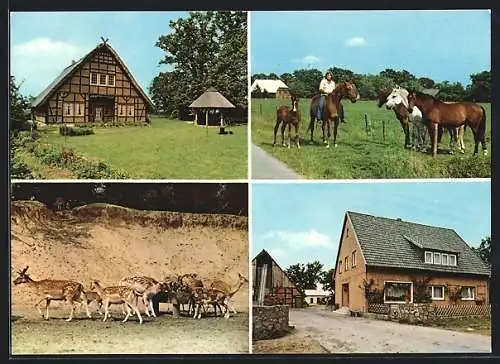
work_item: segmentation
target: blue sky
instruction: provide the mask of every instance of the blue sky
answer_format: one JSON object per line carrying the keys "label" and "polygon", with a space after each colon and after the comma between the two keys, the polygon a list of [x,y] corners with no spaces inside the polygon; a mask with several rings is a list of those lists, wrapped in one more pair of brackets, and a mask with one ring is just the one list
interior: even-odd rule
{"label": "blue sky", "polygon": [[486,10],[442,11],[410,11],[329,11],[251,12],[251,73],[274,73],[280,74],[302,68],[317,68],[323,72],[331,66],[350,69],[355,72],[377,74],[387,68],[399,70],[405,69],[419,77],[427,76],[437,81],[461,82],[464,86],[470,83],[469,74],[490,69],[491,51],[491,25],[490,12]]}
{"label": "blue sky", "polygon": [[263,249],[267,250],[284,270],[292,264],[318,260],[328,269],[334,267],[345,211],[351,211],[391,218],[400,218],[407,221],[442,227],[453,228],[470,246],[478,246],[482,238],[491,234],[491,198],[489,181],[462,182],[457,181],[449,182],[438,182],[345,183],[288,183],[284,184],[252,183],[252,258]]}
{"label": "blue sky", "polygon": [[159,37],[170,32],[169,21],[188,16],[186,12],[20,12],[10,14],[11,30],[10,40],[11,54],[11,72],[19,83],[24,81],[21,88],[23,94],[36,96],[66,67],[92,50],[101,41],[100,37],[109,38],[108,43],[116,50],[145,91],[155,76],[161,71],[167,70],[166,65],[158,66],[165,52],[154,46]]}

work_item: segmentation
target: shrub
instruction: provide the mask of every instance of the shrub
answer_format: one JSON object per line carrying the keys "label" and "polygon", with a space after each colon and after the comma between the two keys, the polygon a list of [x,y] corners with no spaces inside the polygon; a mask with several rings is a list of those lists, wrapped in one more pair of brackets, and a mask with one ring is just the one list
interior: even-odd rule
{"label": "shrub", "polygon": [[10,158],[10,171],[12,179],[34,179],[35,177],[32,172],[27,165],[19,156],[14,153],[14,150],[11,149]]}
{"label": "shrub", "polygon": [[456,178],[487,178],[491,177],[491,158],[482,156],[479,151],[478,155],[462,156],[457,156],[453,158],[449,161],[445,167],[445,172],[449,177]]}
{"label": "shrub", "polygon": [[92,128],[84,127],[77,127],[64,125],[59,128],[59,133],[64,136],[76,136],[89,135],[94,134],[94,132]]}

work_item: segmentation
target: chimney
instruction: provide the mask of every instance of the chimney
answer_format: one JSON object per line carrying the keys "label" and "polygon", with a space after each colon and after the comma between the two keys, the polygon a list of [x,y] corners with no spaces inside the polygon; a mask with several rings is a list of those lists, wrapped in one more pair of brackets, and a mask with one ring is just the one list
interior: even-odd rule
{"label": "chimney", "polygon": [[76,63],[75,59],[74,61],[73,59],[71,62],[72,65]]}

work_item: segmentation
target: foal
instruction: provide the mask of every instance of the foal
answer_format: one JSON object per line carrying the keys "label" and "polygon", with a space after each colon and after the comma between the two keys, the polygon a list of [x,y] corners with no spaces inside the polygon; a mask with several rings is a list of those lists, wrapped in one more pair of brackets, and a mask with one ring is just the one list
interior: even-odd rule
{"label": "foal", "polygon": [[[284,106],[280,106],[277,110],[276,119],[276,123],[274,129],[274,134],[273,147],[276,143],[277,132],[280,124],[282,124],[281,129],[281,135],[282,145],[285,146],[291,147],[291,128],[293,124],[295,131],[295,142],[298,149],[300,149],[299,136],[299,129],[301,116],[300,115],[299,104],[299,100],[294,94],[291,97],[292,107]],[[286,145],[284,141],[284,137],[285,129],[288,125],[288,144]]]}

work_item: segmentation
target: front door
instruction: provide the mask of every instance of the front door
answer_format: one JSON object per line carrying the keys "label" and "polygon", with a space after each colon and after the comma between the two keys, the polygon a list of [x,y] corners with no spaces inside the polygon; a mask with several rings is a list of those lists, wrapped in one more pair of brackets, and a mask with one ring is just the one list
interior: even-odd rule
{"label": "front door", "polygon": [[95,121],[102,121],[103,119],[103,108],[101,107],[96,107],[95,110]]}
{"label": "front door", "polygon": [[342,307],[348,307],[349,305],[349,285],[347,282],[346,284],[342,284]]}

